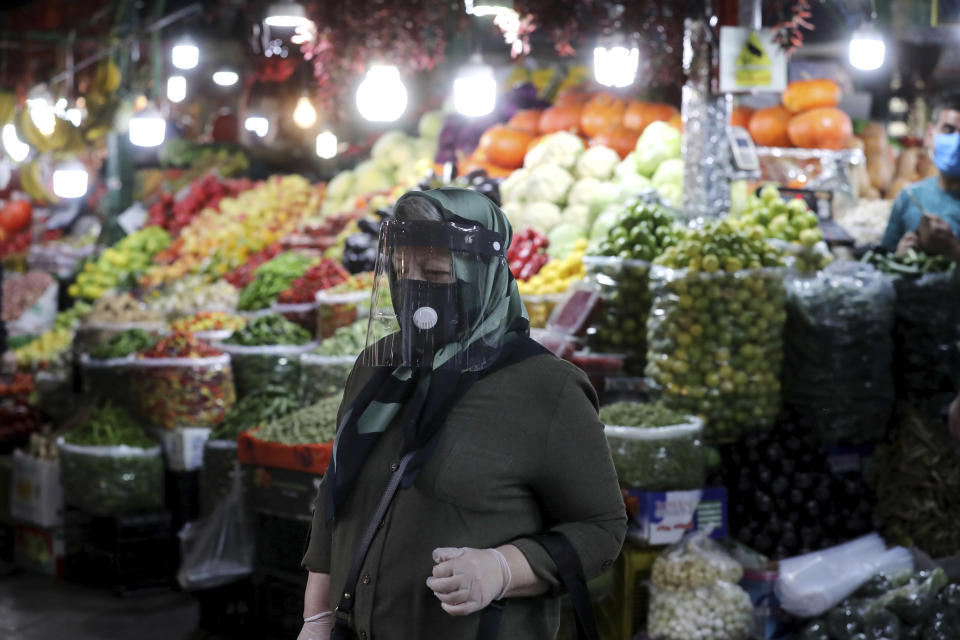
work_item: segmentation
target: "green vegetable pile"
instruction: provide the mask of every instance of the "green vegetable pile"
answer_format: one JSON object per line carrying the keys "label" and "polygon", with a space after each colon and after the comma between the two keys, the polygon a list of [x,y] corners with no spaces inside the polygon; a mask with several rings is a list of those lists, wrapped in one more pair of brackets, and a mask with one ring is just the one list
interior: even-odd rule
{"label": "green vegetable pile", "polygon": [[253,311],[268,308],[281,292],[288,288],[294,280],[302,276],[313,261],[312,259],[299,253],[291,252],[285,252],[258,267],[255,271],[255,279],[241,291],[238,298],[237,307],[239,311]]}
{"label": "green vegetable pile", "polygon": [[324,356],[358,356],[365,347],[367,335],[368,321],[363,319],[336,330],[332,336],[323,340],[313,353]]}
{"label": "green vegetable pile", "polygon": [[121,332],[93,348],[90,352],[90,357],[100,360],[122,358],[151,347],[158,341],[156,336],[142,329],[129,329]]}
{"label": "green vegetable pile", "polygon": [[948,584],[948,580],[941,568],[929,572],[919,572],[911,576],[909,572],[893,577],[880,574],[870,579],[851,597],[830,610],[824,618],[811,621],[796,636],[798,640],[853,640],[874,639],[897,640],[954,640],[960,636],[960,585]]}
{"label": "green vegetable pile", "polygon": [[960,378],[960,351],[957,344],[960,339],[960,273],[952,261],[941,256],[930,256],[915,250],[910,250],[901,256],[868,253],[863,258],[892,277],[896,293],[896,312],[894,366],[896,392],[899,397],[912,401],[924,401],[940,394],[947,402],[955,394]]}
{"label": "green vegetable pile", "polygon": [[691,424],[689,418],[658,403],[650,404],[627,402],[619,402],[601,408],[600,419],[607,427],[606,434],[621,485],[652,491],[690,490],[703,487],[706,477],[706,453],[699,440],[702,429],[699,424]]}
{"label": "green vegetable pile", "polygon": [[770,428],[779,412],[783,325],[785,321],[783,277],[779,253],[757,234],[747,236],[724,219],[697,230],[689,230],[681,241],[656,259],[651,276],[652,304],[647,334],[649,341],[647,375],[662,392],[665,403],[672,408],[706,418],[706,439],[712,443],[735,441],[746,431]]}
{"label": "green vegetable pile", "polygon": [[273,421],[264,426],[256,433],[256,437],[261,440],[291,445],[306,444],[318,444],[332,441],[336,435],[337,427],[337,416],[342,396],[336,395],[322,400],[315,404],[299,410],[284,417]]}
{"label": "green vegetable pile", "polygon": [[917,547],[933,557],[955,555],[960,547],[960,468],[960,452],[940,419],[925,417],[922,412],[911,407],[904,407],[898,411],[899,415],[889,442],[878,449],[876,456],[876,490],[878,501],[874,514],[885,522],[887,539],[894,543]]}
{"label": "green vegetable pile", "polygon": [[301,345],[309,343],[312,339],[311,334],[301,327],[287,320],[283,316],[276,314],[271,314],[266,316],[259,317],[248,323],[244,329],[234,332],[224,343],[228,344],[246,346],[286,345]]}
{"label": "green vegetable pile", "polygon": [[274,386],[269,386],[247,396],[234,405],[227,413],[224,419],[210,434],[210,439],[217,440],[234,440],[244,431],[262,425],[289,414],[301,408],[300,404],[295,396],[291,396],[288,389]]}
{"label": "green vegetable pile", "polygon": [[[67,434],[60,452],[62,481],[65,504],[78,507],[92,513],[106,515],[163,506],[163,459],[155,442],[149,438],[124,409],[107,405],[95,411],[81,426]],[[107,450],[100,447],[128,447]]]}
{"label": "green vegetable pile", "polygon": [[588,279],[600,289],[603,302],[602,312],[598,314],[596,325],[588,329],[588,343],[591,350],[602,353],[621,353],[626,355],[625,370],[635,374],[642,374],[645,366],[647,346],[645,326],[650,307],[649,274],[650,262],[676,241],[680,233],[670,212],[657,204],[637,199],[629,204],[614,217],[608,232],[595,241],[584,261]]}
{"label": "green vegetable pile", "polygon": [[818,276],[790,279],[787,289],[787,320],[784,332],[784,401],[805,427],[813,429],[819,440],[828,444],[854,444],[882,438],[886,431],[893,402],[892,360],[895,293],[889,279],[867,265],[853,262],[834,263]]}

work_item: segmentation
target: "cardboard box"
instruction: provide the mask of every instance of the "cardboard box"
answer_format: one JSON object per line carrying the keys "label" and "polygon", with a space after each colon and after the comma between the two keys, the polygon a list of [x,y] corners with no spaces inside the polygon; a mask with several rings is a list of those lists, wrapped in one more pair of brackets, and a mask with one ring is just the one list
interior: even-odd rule
{"label": "cardboard box", "polygon": [[60,465],[58,460],[46,460],[33,457],[16,450],[13,455],[13,464],[10,494],[10,514],[15,520],[45,528],[56,527],[62,524],[63,497],[60,481]]}
{"label": "cardboard box", "polygon": [[728,509],[726,491],[724,487],[709,487],[701,490],[658,492],[643,491],[634,489],[625,490],[629,512],[632,516],[628,524],[628,535],[632,540],[650,545],[661,545],[672,544],[680,540],[687,531],[710,530],[710,537],[720,540],[726,537],[728,532]]}
{"label": "cardboard box", "polygon": [[65,561],[65,545],[63,527],[57,527],[48,529],[18,523],[14,528],[14,562],[15,566],[28,570],[60,578],[64,577]]}

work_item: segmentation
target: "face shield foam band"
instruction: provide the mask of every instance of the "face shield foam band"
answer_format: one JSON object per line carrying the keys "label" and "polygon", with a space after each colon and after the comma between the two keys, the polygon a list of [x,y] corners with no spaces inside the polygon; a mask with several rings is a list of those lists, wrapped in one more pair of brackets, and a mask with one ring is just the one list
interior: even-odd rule
{"label": "face shield foam band", "polygon": [[505,238],[500,234],[472,224],[467,221],[454,219],[446,222],[422,221],[387,221],[381,227],[382,241],[388,246],[396,247],[411,246],[421,246],[441,248],[453,251],[492,257],[506,258]]}

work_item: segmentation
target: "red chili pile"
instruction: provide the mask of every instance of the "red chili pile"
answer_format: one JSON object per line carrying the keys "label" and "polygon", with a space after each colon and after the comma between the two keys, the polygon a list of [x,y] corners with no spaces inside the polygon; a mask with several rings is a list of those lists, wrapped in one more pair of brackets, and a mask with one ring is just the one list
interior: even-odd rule
{"label": "red chili pile", "polygon": [[162,338],[151,348],[141,353],[140,356],[146,358],[202,358],[222,355],[222,352],[197,339],[193,334],[185,332],[175,332]]}
{"label": "red chili pile", "polygon": [[279,303],[290,304],[314,302],[317,291],[328,289],[347,281],[350,275],[340,262],[324,257],[319,263],[309,268],[302,277],[295,279],[289,288],[279,294],[277,299]]}
{"label": "red chili pile", "polygon": [[535,275],[548,261],[548,257],[544,250],[549,243],[545,235],[532,229],[528,228],[513,237],[507,256],[509,267],[515,279],[526,281]]}

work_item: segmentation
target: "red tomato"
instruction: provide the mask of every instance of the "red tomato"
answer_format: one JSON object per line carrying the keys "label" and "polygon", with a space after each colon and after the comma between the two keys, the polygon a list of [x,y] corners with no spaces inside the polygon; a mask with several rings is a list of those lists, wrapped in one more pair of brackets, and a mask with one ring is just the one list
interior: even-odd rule
{"label": "red tomato", "polygon": [[10,233],[15,233],[23,229],[29,225],[32,214],[32,206],[28,202],[21,200],[12,200],[0,212],[0,227]]}

